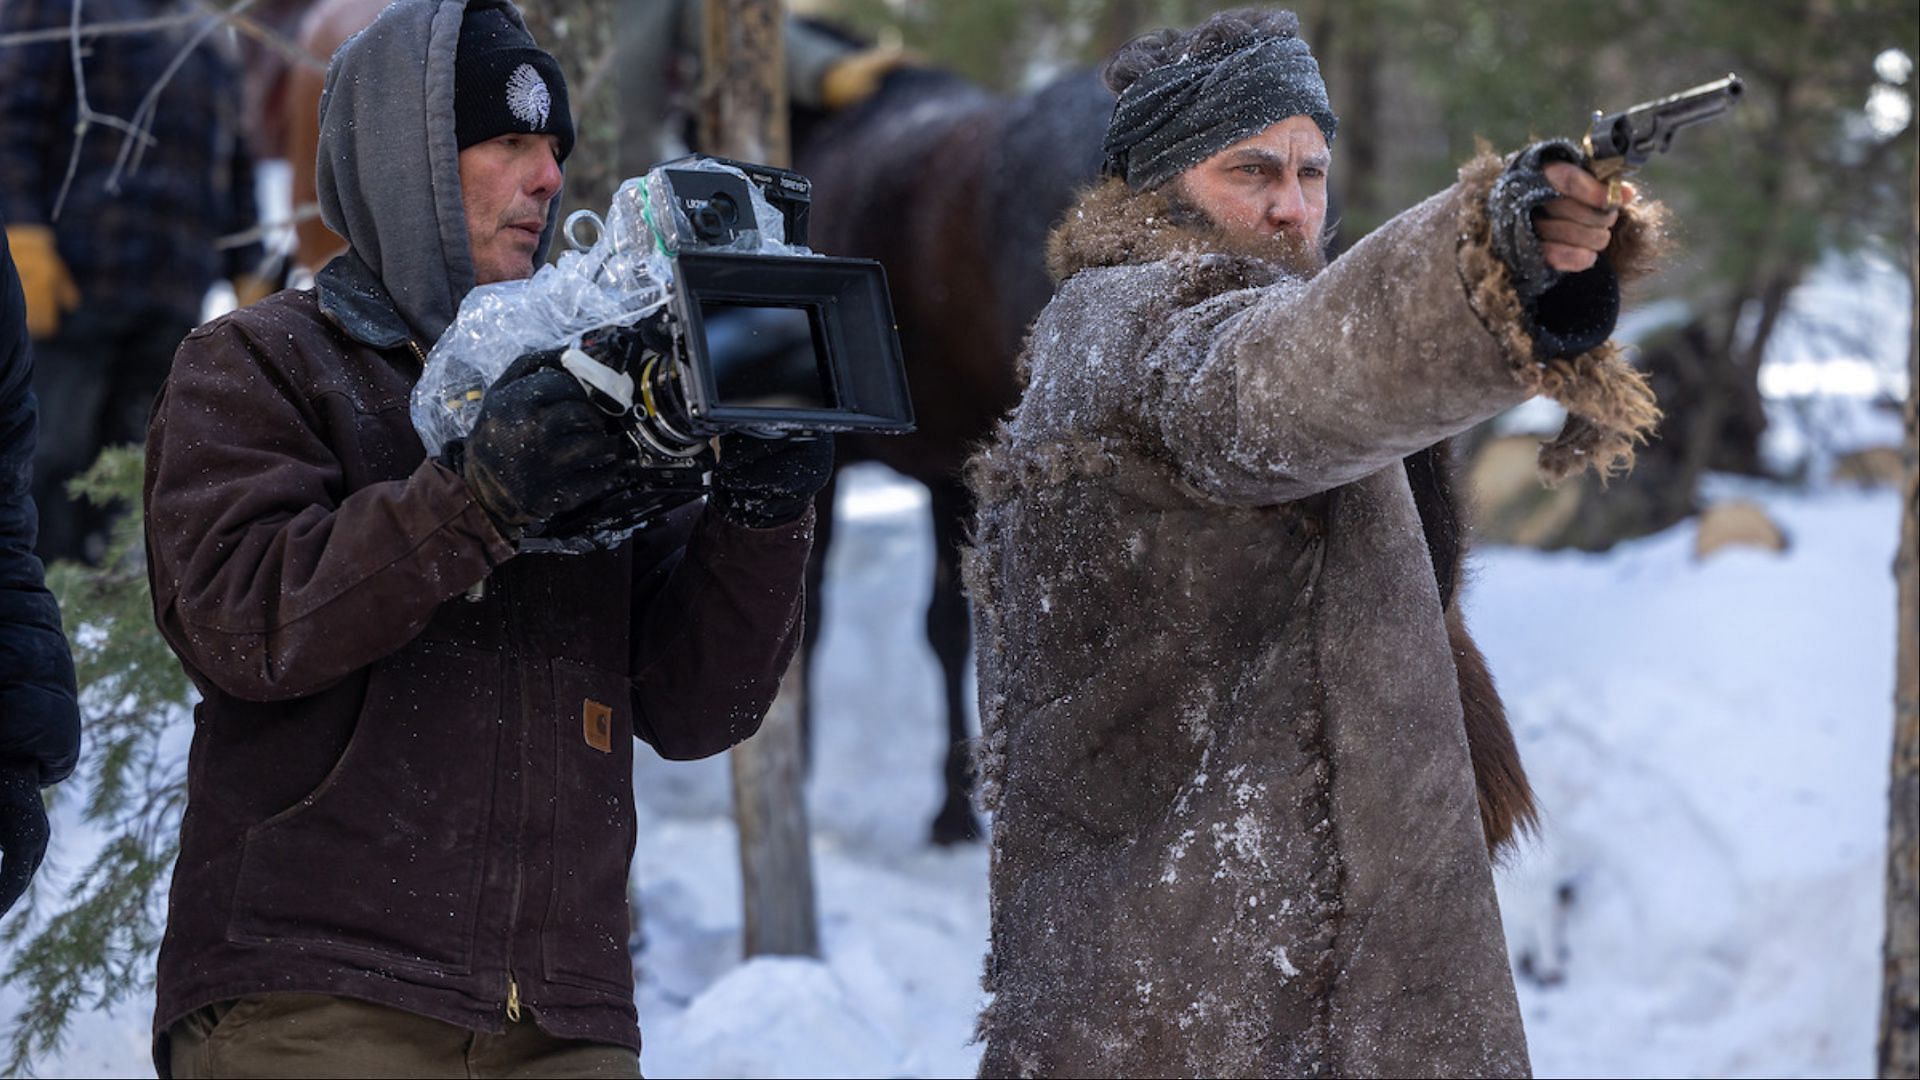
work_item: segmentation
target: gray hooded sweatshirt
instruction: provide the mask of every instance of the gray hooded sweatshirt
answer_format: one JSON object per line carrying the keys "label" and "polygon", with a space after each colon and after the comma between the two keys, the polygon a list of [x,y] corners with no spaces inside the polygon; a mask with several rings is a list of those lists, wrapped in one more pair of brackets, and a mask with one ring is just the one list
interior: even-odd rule
{"label": "gray hooded sweatshirt", "polygon": [[[455,62],[461,24],[467,9],[504,8],[515,23],[525,27],[517,9],[503,0],[397,0],[344,47],[340,62],[330,67],[322,99],[316,183],[324,224],[347,240],[351,248],[317,275],[322,307],[365,343],[385,348],[411,337],[427,349],[446,330],[475,279],[459,180],[458,147],[451,118],[455,102]],[[544,260],[555,229],[560,199],[552,202],[535,261]]]}

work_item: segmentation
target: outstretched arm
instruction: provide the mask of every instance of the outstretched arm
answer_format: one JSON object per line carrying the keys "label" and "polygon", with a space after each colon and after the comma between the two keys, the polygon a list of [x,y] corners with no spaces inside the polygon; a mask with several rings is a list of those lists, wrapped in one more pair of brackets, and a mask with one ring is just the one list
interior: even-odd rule
{"label": "outstretched arm", "polygon": [[[1519,178],[1539,183],[1502,203],[1484,183],[1455,185],[1384,225],[1311,281],[1287,280],[1253,294],[1228,294],[1178,313],[1149,365],[1167,373],[1161,417],[1162,437],[1192,482],[1218,499],[1255,505],[1292,500],[1359,479],[1521,402],[1532,392],[1517,372],[1548,357],[1577,354],[1604,341],[1618,312],[1618,283],[1599,253],[1607,248],[1618,212],[1605,209],[1605,187],[1577,167],[1554,161]],[[1487,273],[1502,260],[1471,257],[1469,218],[1491,214],[1542,268],[1529,286],[1519,272]],[[1490,296],[1505,293],[1507,304],[1488,303]],[[1501,182],[1518,184],[1511,169]]]}

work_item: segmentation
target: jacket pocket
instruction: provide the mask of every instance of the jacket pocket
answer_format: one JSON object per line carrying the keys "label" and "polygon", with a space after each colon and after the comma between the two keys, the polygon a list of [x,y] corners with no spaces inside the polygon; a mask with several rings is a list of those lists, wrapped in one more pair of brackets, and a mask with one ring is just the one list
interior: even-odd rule
{"label": "jacket pocket", "polygon": [[301,801],[247,830],[228,939],[253,945],[289,942],[457,975],[470,970],[500,739],[501,659],[492,652],[436,642],[416,645],[374,665],[352,738],[327,777]]}
{"label": "jacket pocket", "polygon": [[551,981],[632,995],[632,964],[627,945],[631,930],[628,897],[629,871],[636,838],[632,772],[633,738],[630,685],[625,676],[558,658],[552,662],[555,723],[555,820],[553,840],[553,888],[541,935],[544,975]]}

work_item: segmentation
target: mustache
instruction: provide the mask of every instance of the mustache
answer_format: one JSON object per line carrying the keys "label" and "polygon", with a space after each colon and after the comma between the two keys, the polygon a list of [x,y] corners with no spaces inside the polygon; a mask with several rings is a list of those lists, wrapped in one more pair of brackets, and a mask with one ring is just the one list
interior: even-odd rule
{"label": "mustache", "polygon": [[534,206],[525,206],[512,208],[502,214],[498,220],[499,226],[503,228],[526,226],[544,229],[548,220],[547,205],[541,204]]}
{"label": "mustache", "polygon": [[1310,236],[1303,230],[1288,226],[1274,233],[1228,228],[1215,221],[1195,204],[1177,185],[1171,185],[1165,192],[1172,220],[1181,225],[1211,231],[1225,249],[1274,263],[1291,276],[1310,279],[1327,266],[1326,249],[1333,235],[1333,226],[1331,222],[1316,235]]}
{"label": "mustache", "polygon": [[1289,227],[1264,238],[1269,251],[1268,259],[1296,276],[1311,277],[1324,269],[1327,263],[1322,237],[1310,237],[1302,230]]}

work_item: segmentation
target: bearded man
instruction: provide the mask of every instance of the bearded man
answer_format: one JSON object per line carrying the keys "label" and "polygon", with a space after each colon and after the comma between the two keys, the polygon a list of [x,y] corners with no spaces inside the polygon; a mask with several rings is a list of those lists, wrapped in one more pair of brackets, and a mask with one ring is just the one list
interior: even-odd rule
{"label": "bearded man", "polygon": [[1658,414],[1644,382],[1606,341],[1617,315],[1620,277],[1652,236],[1648,211],[1613,208],[1571,143],[1541,143],[1505,162],[1483,155],[1451,186],[1380,228],[1329,267],[1320,256],[1335,113],[1290,12],[1223,12],[1189,33],[1158,31],[1123,48],[1105,71],[1119,98],[1106,140],[1108,178],[1085,195],[1049,240],[1058,292],[1034,325],[1022,366],[1026,395],[968,473],[980,510],[966,569],[980,645],[983,796],[995,817],[983,1075],[1523,1075],[1530,1069],[1491,877],[1489,853],[1533,820],[1532,801],[1489,675],[1458,617],[1460,519],[1446,479],[1444,440],[1541,392],[1567,405],[1571,419],[1540,460],[1549,475],[1622,467]]}

